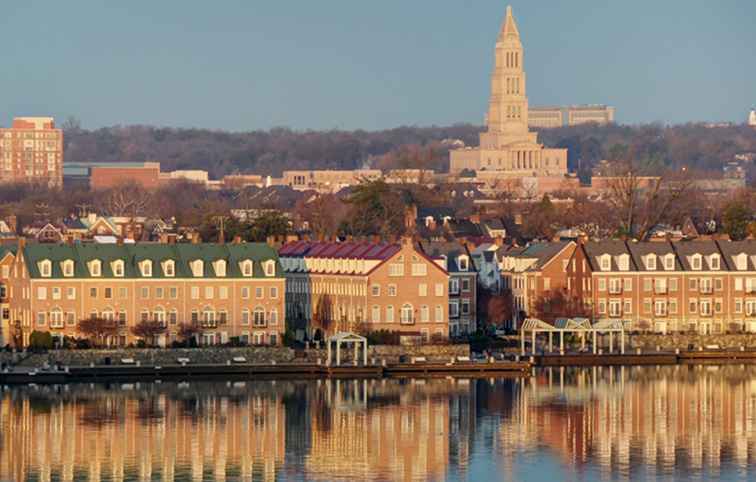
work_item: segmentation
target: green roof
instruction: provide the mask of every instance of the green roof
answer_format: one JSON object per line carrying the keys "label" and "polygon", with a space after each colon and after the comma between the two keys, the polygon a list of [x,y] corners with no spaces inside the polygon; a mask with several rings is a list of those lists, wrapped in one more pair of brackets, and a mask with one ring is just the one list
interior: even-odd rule
{"label": "green roof", "polygon": [[[112,269],[114,261],[122,260],[124,264],[124,274],[122,278],[194,278],[189,263],[198,260],[203,260],[203,278],[217,278],[213,263],[219,260],[226,260],[226,275],[222,278],[249,278],[242,275],[240,263],[247,260],[253,263],[252,278],[265,278],[262,262],[274,260],[276,277],[283,277],[283,271],[278,260],[277,252],[265,243],[219,244],[126,244],[122,245],[112,244],[79,243],[69,244],[40,244],[26,244],[24,255],[29,273],[31,278],[42,278],[39,263],[46,260],[51,262],[51,278],[64,278],[62,262],[71,259],[74,263],[74,278],[91,278],[89,263],[94,260],[101,260],[101,275],[97,278],[116,278]],[[142,276],[138,264],[145,260],[152,260],[152,276]],[[166,276],[162,267],[162,262],[173,259],[175,267],[175,276]]]}

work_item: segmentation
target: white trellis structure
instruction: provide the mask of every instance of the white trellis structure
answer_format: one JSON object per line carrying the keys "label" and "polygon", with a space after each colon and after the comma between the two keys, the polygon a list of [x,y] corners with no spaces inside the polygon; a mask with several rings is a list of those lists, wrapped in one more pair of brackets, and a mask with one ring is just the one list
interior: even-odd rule
{"label": "white trellis structure", "polygon": [[354,347],[354,359],[355,365],[359,362],[359,349],[362,344],[363,351],[362,355],[363,359],[363,365],[367,366],[368,362],[368,343],[367,338],[350,332],[338,332],[327,339],[327,364],[332,366],[332,344],[336,343],[336,366],[341,366],[341,343],[351,343]]}
{"label": "white trellis structure", "polygon": [[548,351],[553,353],[554,335],[559,334],[559,354],[564,354],[564,334],[579,334],[581,341],[581,348],[585,350],[586,337],[592,336],[592,352],[596,354],[598,345],[597,341],[598,335],[609,335],[609,353],[614,351],[614,335],[619,334],[619,345],[620,353],[625,354],[625,332],[624,323],[619,320],[601,320],[593,324],[586,318],[565,318],[557,319],[553,325],[536,318],[526,318],[522,324],[520,330],[521,354],[525,355],[525,347],[526,339],[530,336],[531,352],[535,353],[536,342],[538,333],[546,333],[548,337]]}

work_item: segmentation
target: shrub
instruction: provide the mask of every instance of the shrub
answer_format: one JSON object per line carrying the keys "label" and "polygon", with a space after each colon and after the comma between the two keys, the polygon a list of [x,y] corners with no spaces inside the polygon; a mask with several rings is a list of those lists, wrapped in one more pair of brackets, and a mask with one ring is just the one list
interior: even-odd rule
{"label": "shrub", "polygon": [[29,350],[37,352],[41,352],[49,350],[53,348],[53,340],[52,335],[48,332],[33,331],[30,336],[29,341]]}

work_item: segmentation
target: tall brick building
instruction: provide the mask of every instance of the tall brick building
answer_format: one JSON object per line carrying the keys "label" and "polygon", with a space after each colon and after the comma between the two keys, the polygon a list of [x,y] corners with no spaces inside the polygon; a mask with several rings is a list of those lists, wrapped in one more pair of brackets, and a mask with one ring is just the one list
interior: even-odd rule
{"label": "tall brick building", "polygon": [[53,117],[20,117],[14,119],[11,128],[0,128],[0,182],[29,182],[46,184],[52,187],[62,187],[63,143],[63,133],[61,129],[56,129]]}

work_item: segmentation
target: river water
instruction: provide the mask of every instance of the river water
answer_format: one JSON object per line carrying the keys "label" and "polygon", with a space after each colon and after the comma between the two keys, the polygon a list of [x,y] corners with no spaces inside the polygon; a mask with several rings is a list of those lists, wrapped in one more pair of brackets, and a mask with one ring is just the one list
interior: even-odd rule
{"label": "river water", "polygon": [[524,379],[343,380],[178,382],[6,388],[0,391],[0,481],[138,480],[185,481],[286,480],[472,480],[555,481],[630,480],[756,480],[756,370],[745,365],[613,368],[543,369]]}

